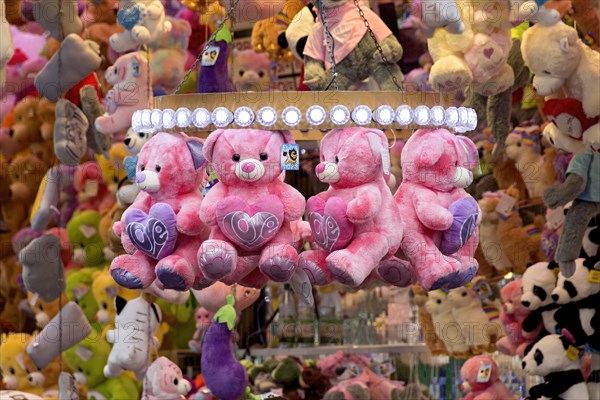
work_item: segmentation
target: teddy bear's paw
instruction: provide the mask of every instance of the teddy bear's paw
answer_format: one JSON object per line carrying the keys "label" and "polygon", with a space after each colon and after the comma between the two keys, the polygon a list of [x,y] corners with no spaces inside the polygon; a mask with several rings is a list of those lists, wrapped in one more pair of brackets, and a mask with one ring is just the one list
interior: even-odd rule
{"label": "teddy bear's paw", "polygon": [[118,284],[129,289],[144,289],[151,285],[155,278],[154,268],[153,268],[145,257],[126,254],[117,257],[112,261],[110,269],[111,275]]}
{"label": "teddy bear's paw", "polygon": [[233,246],[225,241],[215,240],[207,240],[202,243],[198,253],[198,262],[205,277],[215,280],[220,280],[233,272],[237,262],[237,252]]}
{"label": "teddy bear's paw", "polygon": [[471,71],[463,60],[455,56],[448,56],[437,61],[432,67],[430,73],[429,82],[436,91],[452,91],[457,90],[472,82],[473,76]]}
{"label": "teddy bear's paw", "polygon": [[[267,258],[261,257],[261,261],[259,265],[260,270],[270,279],[276,282],[285,282],[290,280],[296,269],[297,265],[297,252],[296,255],[290,254],[272,256]],[[272,252],[268,247],[265,252],[272,253]],[[295,253],[295,251],[292,247],[293,253]]]}
{"label": "teddy bear's paw", "polygon": [[343,284],[353,287],[357,287],[363,283],[363,282],[372,271],[368,267],[370,263],[361,256],[346,249],[342,249],[332,253],[326,258],[327,267],[334,279]]}
{"label": "teddy bear's paw", "polygon": [[298,266],[301,269],[306,273],[312,285],[326,285],[332,282],[333,280],[332,276],[326,268],[326,262],[325,260],[327,255],[324,251],[316,250],[309,250],[301,253],[299,257]]}
{"label": "teddy bear's paw", "polygon": [[447,288],[450,282],[456,281],[458,279],[459,273],[458,271],[455,271],[438,279],[432,282],[429,286],[422,282],[421,283],[425,290],[435,290],[443,288]]}
{"label": "teddy bear's paw", "polygon": [[87,150],[87,132],[89,125],[86,116],[76,105],[65,99],[60,99],[57,104],[55,110],[55,114],[56,120],[54,130],[54,142],[55,154],[60,161],[67,165],[78,165],[80,160]]}
{"label": "teddy bear's paw", "polygon": [[179,291],[186,291],[190,289],[195,280],[196,273],[192,265],[185,259],[178,255],[174,254],[161,259],[156,266],[156,278],[162,283],[166,289],[171,289]]}
{"label": "teddy bear's paw", "polygon": [[145,44],[149,43],[151,39],[151,35],[150,31],[146,28],[142,26],[135,26],[131,31],[131,33],[133,40],[140,44]]}
{"label": "teddy bear's paw", "polygon": [[458,271],[454,279],[448,282],[446,286],[448,289],[452,289],[463,286],[471,281],[474,277],[478,269],[476,266],[472,266],[462,271]]}
{"label": "teddy bear's paw", "polygon": [[391,259],[383,260],[377,270],[377,274],[386,282],[398,287],[406,287],[414,283],[414,278],[408,262],[399,259],[393,256]]}

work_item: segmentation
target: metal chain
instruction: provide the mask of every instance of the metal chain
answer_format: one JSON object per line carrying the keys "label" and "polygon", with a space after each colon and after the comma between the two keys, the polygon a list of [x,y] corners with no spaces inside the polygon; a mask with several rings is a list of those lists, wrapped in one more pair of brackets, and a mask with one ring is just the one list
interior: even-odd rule
{"label": "metal chain", "polygon": [[176,94],[180,90],[183,85],[188,79],[191,74],[198,66],[207,50],[211,46],[216,42],[216,38],[218,34],[228,21],[231,20],[233,23],[233,16],[238,4],[240,0],[234,0],[228,11],[226,15],[217,28],[211,35],[205,43],[204,47],[185,74],[182,80],[172,94]]}
{"label": "metal chain", "polygon": [[317,0],[318,5],[319,9],[319,15],[322,24],[324,28],[324,37],[326,42],[327,48],[329,54],[333,79],[325,89],[326,91],[333,84],[336,91],[340,90],[339,89],[337,79],[336,64],[334,50],[335,46],[334,42],[333,37],[328,27],[325,15],[325,8],[323,4],[323,0]]}
{"label": "metal chain", "polygon": [[387,71],[390,75],[394,84],[399,91],[403,90],[397,79],[390,66],[391,64],[387,59],[385,55],[381,46],[377,40],[375,35],[370,26],[370,24],[366,18],[360,4],[359,0],[354,0],[354,3],[358,10],[359,14],[362,19],[365,26],[370,36],[375,44],[376,48],[382,59],[384,65]]}

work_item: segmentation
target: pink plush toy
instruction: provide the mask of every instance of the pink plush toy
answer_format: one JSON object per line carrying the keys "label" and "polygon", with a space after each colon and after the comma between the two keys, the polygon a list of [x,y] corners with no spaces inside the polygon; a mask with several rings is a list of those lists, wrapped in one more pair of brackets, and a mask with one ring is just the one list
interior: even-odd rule
{"label": "pink plush toy", "polygon": [[151,85],[149,78],[148,60],[141,52],[134,52],[119,57],[114,64],[106,70],[105,77],[107,82],[113,85],[112,89],[108,91],[106,98],[105,113],[96,119],[95,124],[97,130],[104,134],[111,134],[127,130],[131,125],[131,119],[135,111],[142,108],[151,108],[153,100]]}
{"label": "pink plush toy", "polygon": [[295,143],[290,131],[268,131],[248,129],[213,131],[206,140],[203,153],[220,181],[210,189],[199,210],[200,219],[207,225],[212,227],[210,239],[204,242],[198,252],[198,262],[205,276],[213,280],[221,280],[229,285],[237,282],[255,287],[263,287],[267,278],[281,283],[290,280],[297,266],[299,248],[290,224],[302,217],[305,207],[305,199],[300,193],[281,179],[282,171],[280,161],[282,144]]}
{"label": "pink plush toy", "polygon": [[36,91],[34,84],[34,77],[44,66],[48,59],[38,56],[29,57],[23,52],[18,47],[6,66],[6,80],[4,85],[0,89],[0,121],[4,118],[17,102],[28,95],[34,95]]}
{"label": "pink plush toy", "polygon": [[181,400],[187,398],[185,397],[191,389],[191,385],[188,381],[184,379],[181,369],[174,363],[165,357],[160,357],[149,366],[144,381],[144,400]]}
{"label": "pink plush toy", "polygon": [[214,312],[209,311],[203,307],[199,307],[195,312],[196,329],[191,340],[188,343],[189,348],[194,352],[199,353],[201,352],[201,345],[204,334],[210,325],[213,317],[214,317]]}
{"label": "pink plush toy", "polygon": [[115,234],[121,237],[122,244],[127,253],[114,259],[111,265],[111,273],[116,282],[125,287],[133,289],[146,289],[157,277],[159,283],[166,288],[185,291],[193,287],[198,289],[203,288],[212,283],[204,278],[197,265],[195,256],[201,243],[207,236],[208,230],[197,216],[202,203],[200,189],[206,161],[202,153],[203,144],[200,139],[187,137],[184,133],[168,133],[160,132],[152,137],[143,147],[138,156],[136,182],[141,191],[134,202],[124,213],[120,221],[116,222],[113,227]]}
{"label": "pink plush toy", "polygon": [[499,339],[496,343],[498,350],[503,353],[509,355],[518,355],[522,357],[525,349],[529,344],[534,342],[538,335],[541,327],[532,332],[525,332],[522,328],[522,323],[529,314],[530,310],[521,304],[521,278],[520,278],[509,283],[502,288],[500,292],[503,304],[503,306],[500,314],[500,318],[504,326],[505,336]]}
{"label": "pink plush toy", "polygon": [[328,190],[310,198],[307,204],[308,217],[313,233],[313,239],[321,249],[302,252],[299,264],[309,277],[311,283],[321,285],[331,282],[333,278],[342,283],[358,288],[372,272],[390,283],[404,285],[410,283],[410,273],[404,263],[393,257],[400,245],[402,239],[403,225],[400,214],[384,176],[384,155],[388,150],[388,141],[382,131],[366,128],[347,128],[330,131],[321,141],[320,155],[321,163],[316,166],[316,174],[320,181],[331,184]]}
{"label": "pink plush toy", "polygon": [[500,379],[500,375],[498,367],[493,359],[486,355],[478,355],[467,360],[461,369],[461,376],[463,381],[459,388],[466,393],[462,400],[513,400],[517,398],[508,389]]}
{"label": "pink plush toy", "polygon": [[419,130],[412,135],[404,146],[401,158],[403,181],[394,197],[401,212],[405,227],[401,248],[400,258],[406,257],[410,262],[412,272],[426,291],[444,287],[451,288],[462,286],[471,280],[479,266],[473,256],[478,243],[478,228],[481,218],[481,212],[477,203],[464,189],[472,183],[473,175],[469,169],[474,168],[478,162],[478,153],[475,144],[467,137],[455,135],[444,129],[435,130]]}

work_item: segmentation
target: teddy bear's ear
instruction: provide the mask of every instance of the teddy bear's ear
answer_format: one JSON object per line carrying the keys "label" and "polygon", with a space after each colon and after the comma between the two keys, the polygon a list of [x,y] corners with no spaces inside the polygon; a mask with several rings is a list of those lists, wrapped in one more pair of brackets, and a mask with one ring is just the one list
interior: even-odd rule
{"label": "teddy bear's ear", "polygon": [[295,143],[294,137],[293,137],[292,133],[288,130],[281,130],[278,132],[280,132],[284,139],[284,142],[287,144],[291,144]]}
{"label": "teddy bear's ear", "polygon": [[222,129],[219,129],[212,132],[207,138],[204,143],[203,149],[202,151],[205,158],[208,162],[212,162],[212,157],[213,151],[217,141],[221,135],[226,131]]}
{"label": "teddy bear's ear", "polygon": [[185,142],[191,154],[195,170],[198,170],[206,165],[206,159],[203,153],[203,149],[204,145],[201,139],[195,138],[190,138]]}
{"label": "teddy bear's ear", "polygon": [[366,136],[370,146],[373,155],[376,160],[381,160],[381,153],[383,149],[387,149],[387,139],[383,133],[383,132],[376,130],[370,130],[366,132]]}
{"label": "teddy bear's ear", "polygon": [[426,167],[435,165],[445,152],[446,141],[440,137],[437,137],[438,131],[419,130],[411,136],[404,147],[401,156],[402,164],[412,164],[416,166]]}
{"label": "teddy bear's ear", "polygon": [[479,159],[478,150],[476,146],[470,138],[463,136],[456,135],[455,138],[457,141],[457,150],[459,154],[462,161],[462,165],[467,168],[475,168],[478,164]]}

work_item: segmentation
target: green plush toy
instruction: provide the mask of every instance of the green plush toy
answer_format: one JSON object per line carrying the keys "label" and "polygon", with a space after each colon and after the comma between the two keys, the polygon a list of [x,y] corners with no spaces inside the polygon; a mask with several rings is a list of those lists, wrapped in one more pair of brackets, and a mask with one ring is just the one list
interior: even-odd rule
{"label": "green plush toy", "polygon": [[87,210],[74,213],[66,228],[69,240],[72,244],[74,251],[73,259],[74,261],[87,267],[103,267],[108,264],[104,257],[103,250],[105,245],[99,233],[99,225],[101,218],[101,214],[93,210]]}
{"label": "green plush toy", "polygon": [[64,359],[69,368],[74,372],[75,379],[78,384],[86,385],[88,388],[88,399],[93,400],[105,399],[109,400],[126,399],[139,399],[140,392],[135,382],[128,375],[123,374],[117,378],[111,379],[107,379],[103,373],[103,368],[106,363],[112,347],[102,337],[100,330],[96,330],[80,343],[64,352]]}
{"label": "green plush toy", "polygon": [[67,273],[66,278],[66,292],[67,298],[71,301],[75,301],[81,308],[87,319],[91,322],[95,322],[95,318],[98,311],[98,307],[93,294],[92,289],[93,275],[98,269],[89,267],[76,270],[72,270]]}
{"label": "green plush toy", "polygon": [[194,316],[196,306],[196,302],[194,296],[189,296],[188,300],[182,304],[174,304],[168,301],[161,299],[157,299],[156,303],[159,305],[163,313],[163,322],[168,323],[171,328],[168,335],[176,349],[187,349],[189,340],[191,340],[196,329],[196,322]]}
{"label": "green plush toy", "polygon": [[288,385],[292,385],[297,383],[302,371],[301,367],[298,362],[292,358],[287,358],[282,359],[271,373],[274,381],[281,384]]}

